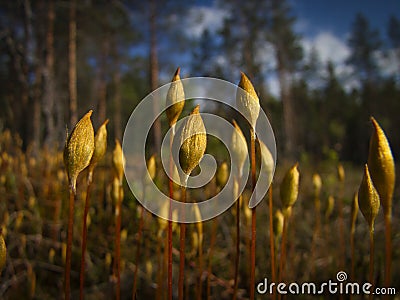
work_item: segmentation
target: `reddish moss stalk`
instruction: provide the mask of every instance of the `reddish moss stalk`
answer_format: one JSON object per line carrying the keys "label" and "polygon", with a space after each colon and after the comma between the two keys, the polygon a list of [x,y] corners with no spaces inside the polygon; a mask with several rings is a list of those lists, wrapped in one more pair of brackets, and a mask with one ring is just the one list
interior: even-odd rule
{"label": "reddish moss stalk", "polygon": [[76,189],[74,189],[71,185],[70,189],[69,210],[68,224],[67,239],[66,259],[65,270],[64,285],[65,299],[68,300],[70,299],[70,281],[71,263],[72,251],[73,229],[74,207],[74,203],[76,195]]}
{"label": "reddish moss stalk", "polygon": [[208,300],[212,298],[210,298],[211,292],[210,279],[212,271],[212,264],[211,259],[213,254],[214,244],[215,244],[217,227],[218,223],[217,218],[214,218],[212,222],[212,230],[211,234],[210,247],[208,255],[208,262],[207,281],[207,298]]}
{"label": "reddish moss stalk", "polygon": [[[256,206],[252,210],[251,238],[251,259],[250,264],[251,262],[250,273],[250,299],[253,300],[255,296],[255,273],[256,239]],[[250,130],[251,138],[251,168],[252,188],[251,186],[252,193],[252,197],[255,197],[256,173],[256,165],[255,146],[255,142],[256,138],[254,129],[253,128]]]}
{"label": "reddish moss stalk", "polygon": [[[272,282],[276,282],[275,260],[275,244],[274,240],[273,221],[273,196],[272,183],[271,183],[268,194],[269,200],[269,221],[270,239],[270,243],[271,263],[271,272]],[[275,299],[275,292],[273,292],[272,297],[272,299]]]}
{"label": "reddish moss stalk", "polygon": [[170,202],[169,209],[168,232],[168,269],[167,280],[168,300],[172,300],[172,267],[173,263],[172,258],[172,220],[171,222],[172,216],[172,210],[173,188],[173,182],[171,177],[173,173],[172,147],[174,134],[174,130],[173,129],[170,138],[170,143],[169,174],[170,172],[169,181],[169,194]]}
{"label": "reddish moss stalk", "polygon": [[391,229],[392,225],[391,218],[391,213],[389,214],[385,214],[385,260],[385,277],[384,281],[385,283],[385,287],[390,287],[391,283],[391,273],[392,253],[392,248]]}
{"label": "reddish moss stalk", "polygon": [[117,279],[116,292],[116,299],[119,300],[120,298],[120,288],[121,284],[120,273],[120,246],[121,236],[120,238],[121,230],[121,204],[122,200],[121,194],[122,186],[120,186],[119,189],[119,195],[116,209],[118,213],[117,215],[116,224],[116,235],[115,246],[116,274]]}
{"label": "reddish moss stalk", "polygon": [[80,300],[84,299],[84,295],[83,292],[84,288],[85,266],[85,255],[87,246],[87,218],[89,209],[90,199],[90,193],[92,181],[92,174],[89,174],[88,177],[87,184],[87,188],[85,204],[83,217],[82,236],[81,254],[80,285]]}
{"label": "reddish moss stalk", "polygon": [[200,300],[202,299],[202,282],[203,264],[203,255],[202,242],[200,242],[200,234],[199,237],[199,250],[198,248],[199,254],[199,258],[198,256],[199,262],[199,269],[198,267],[199,273],[198,290],[198,292],[197,299]]}
{"label": "reddish moss stalk", "polygon": [[345,256],[346,249],[345,244],[344,231],[343,210],[343,200],[344,188],[343,183],[341,183],[339,199],[338,200],[338,208],[339,212],[338,213],[339,231],[340,251],[340,268],[343,269],[345,264]]}
{"label": "reddish moss stalk", "polygon": [[143,217],[144,209],[141,205],[140,207],[140,211],[139,224],[137,240],[137,247],[135,264],[134,277],[133,290],[132,294],[132,298],[133,300],[136,299],[137,283],[137,278],[138,268],[141,250],[141,246],[143,227]]}
{"label": "reddish moss stalk", "polygon": [[[240,247],[240,206],[242,195],[240,195],[238,200],[237,198],[236,203],[236,251],[235,264],[234,283],[233,300],[237,300],[238,280],[239,267]],[[238,186],[240,189],[240,179],[238,175]]]}
{"label": "reddish moss stalk", "polygon": [[[185,243],[186,229],[186,225],[183,221],[180,225],[180,259],[179,270],[178,291],[178,298],[179,300],[183,300],[184,298],[184,278],[185,258]],[[186,187],[182,187],[182,202],[185,203],[186,201]]]}
{"label": "reddish moss stalk", "polygon": [[[285,214],[284,218],[284,222],[282,234],[281,247],[280,262],[279,271],[278,282],[283,282],[285,273],[286,255],[286,247],[287,233],[288,221],[289,217]],[[279,293],[278,299],[281,299],[282,295],[280,294]]]}
{"label": "reddish moss stalk", "polygon": [[354,232],[351,232],[350,240],[351,252],[351,279],[354,283],[355,277],[355,257],[354,236]]}
{"label": "reddish moss stalk", "polygon": [[[374,290],[375,285],[374,282],[374,230],[372,229],[370,229],[370,250],[369,269],[369,281],[372,286],[371,290]],[[369,297],[369,299],[373,299],[373,294],[371,293]]]}

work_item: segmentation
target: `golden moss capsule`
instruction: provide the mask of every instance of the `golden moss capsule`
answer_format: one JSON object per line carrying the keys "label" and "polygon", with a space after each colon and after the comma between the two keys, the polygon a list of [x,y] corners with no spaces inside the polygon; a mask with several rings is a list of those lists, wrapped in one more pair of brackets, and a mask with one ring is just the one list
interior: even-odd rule
{"label": "golden moss capsule", "polygon": [[244,164],[246,159],[248,155],[248,149],[247,145],[246,140],[239,126],[234,119],[233,122],[234,128],[232,134],[230,147],[232,151],[231,152],[232,160],[236,166],[237,168],[238,176],[241,177]]}
{"label": "golden moss capsule", "polygon": [[94,167],[104,156],[106,152],[107,148],[107,130],[106,125],[108,124],[109,120],[107,119],[99,128],[96,133],[95,138],[95,147],[92,158],[90,164],[90,165]]}
{"label": "golden moss capsule", "polygon": [[276,211],[273,217],[273,231],[276,238],[280,238],[281,235],[283,230],[284,216],[280,210],[276,210]]}
{"label": "golden moss capsule", "polygon": [[207,143],[207,139],[205,127],[203,121],[199,112],[200,107],[197,105],[185,121],[180,132],[180,137],[179,162],[181,166],[182,170],[184,174],[180,174],[182,182],[186,183],[188,177],[193,170],[199,163],[205,152]]}
{"label": "golden moss capsule", "polygon": [[275,165],[275,163],[272,155],[270,151],[266,145],[260,140],[258,140],[258,143],[256,143],[257,148],[260,154],[261,162],[261,172],[263,172],[267,179],[266,180],[264,184],[265,184],[269,185],[271,183],[273,176]]}
{"label": "golden moss capsule", "polygon": [[127,229],[123,229],[120,234],[121,236],[121,241],[122,243],[126,242],[128,235]]}
{"label": "golden moss capsule", "polygon": [[145,264],[146,274],[147,277],[150,281],[153,273],[153,265],[151,260],[147,260]]}
{"label": "golden moss capsule", "polygon": [[353,197],[351,208],[351,233],[354,234],[355,230],[356,222],[358,214],[359,209],[358,202],[358,193],[356,192]]}
{"label": "golden moss capsule", "polygon": [[395,164],[389,143],[384,132],[376,120],[371,116],[371,121],[373,125],[373,131],[370,140],[368,162],[368,167],[373,184],[377,191],[378,192],[385,216],[391,218],[392,210],[392,199],[395,183]]}
{"label": "golden moss capsule", "polygon": [[252,215],[252,211],[247,204],[248,203],[249,203],[251,197],[251,193],[249,190],[245,189],[242,194],[242,200],[241,205],[244,209],[244,213],[246,221],[247,224],[251,224]]}
{"label": "golden moss capsule", "polygon": [[6,256],[7,252],[6,245],[4,240],[3,235],[0,234],[0,272],[2,271],[5,265],[6,261]]}
{"label": "golden moss capsule", "polygon": [[337,169],[338,180],[341,182],[344,182],[345,178],[345,172],[344,168],[342,164],[338,164]]}
{"label": "golden moss capsule", "polygon": [[164,201],[160,209],[160,217],[157,218],[157,220],[159,224],[159,234],[161,234],[167,227],[168,223],[167,218],[168,220],[169,214],[170,205],[169,201]]}
{"label": "golden moss capsule", "polygon": [[120,195],[121,191],[122,191],[120,182],[118,178],[116,177],[114,177],[111,187],[111,197],[115,205],[120,201]]}
{"label": "golden moss capsule", "polygon": [[76,190],[76,181],[78,176],[80,172],[86,168],[89,164],[93,154],[95,145],[94,144],[94,132],[91,120],[92,110],[90,110],[87,114],[83,116],[81,120],[77,123],[73,130],[67,139],[64,150],[64,162],[68,175],[69,183],[74,192]]}
{"label": "golden moss capsule", "polygon": [[282,182],[280,186],[280,196],[283,207],[286,208],[293,206],[296,201],[298,196],[299,186],[299,177],[300,175],[298,169],[298,163],[294,165],[289,169],[284,177]]}
{"label": "golden moss capsule", "polygon": [[373,184],[370,175],[367,163],[364,168],[364,173],[358,192],[358,200],[359,208],[361,211],[369,226],[371,232],[374,230],[374,222],[377,215],[379,211],[380,204],[379,197],[378,193]]}
{"label": "golden moss capsule", "polygon": [[242,114],[246,117],[250,124],[253,129],[256,127],[256,123],[259,115],[260,109],[259,99],[257,94],[251,82],[245,74],[241,71],[241,79],[238,86],[242,89],[238,89],[236,97],[236,103],[237,107]]}
{"label": "golden moss capsule", "polygon": [[54,248],[50,248],[48,255],[48,260],[50,264],[54,264],[55,253],[56,255]]}
{"label": "golden moss capsule", "polygon": [[124,167],[125,161],[122,150],[121,145],[118,139],[116,139],[115,142],[115,147],[113,153],[112,161],[115,174],[121,185],[123,178]]}
{"label": "golden moss capsule", "polygon": [[314,198],[319,198],[320,196],[321,189],[322,185],[322,181],[320,176],[318,173],[314,173],[312,179],[313,188]]}
{"label": "golden moss capsule", "polygon": [[167,93],[166,102],[167,110],[166,108],[166,113],[169,123],[170,127],[173,127],[176,123],[184,107],[184,103],[185,97],[183,85],[180,79],[179,72],[180,74],[180,68],[177,68]]}
{"label": "golden moss capsule", "polygon": [[156,162],[155,155],[153,155],[148,159],[147,164],[148,175],[151,180],[154,180],[156,176]]}
{"label": "golden moss capsule", "polygon": [[67,245],[64,241],[61,245],[61,255],[63,263],[64,265],[66,261],[66,255]]}
{"label": "golden moss capsule", "polygon": [[223,162],[219,167],[217,170],[216,174],[216,178],[217,186],[221,188],[225,185],[229,178],[229,168],[227,163],[225,162]]}
{"label": "golden moss capsule", "polygon": [[327,207],[325,212],[325,216],[327,219],[332,215],[334,208],[335,204],[335,200],[333,196],[329,194]]}
{"label": "golden moss capsule", "polygon": [[107,252],[105,256],[105,266],[108,270],[110,268],[112,260],[112,256],[111,253]]}

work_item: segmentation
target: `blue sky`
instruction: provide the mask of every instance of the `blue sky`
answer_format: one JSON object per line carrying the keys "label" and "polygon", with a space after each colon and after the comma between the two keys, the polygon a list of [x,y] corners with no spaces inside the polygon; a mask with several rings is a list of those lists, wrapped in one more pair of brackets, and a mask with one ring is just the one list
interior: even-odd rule
{"label": "blue sky", "polygon": [[[375,0],[346,0],[325,1],[321,0],[290,0],[293,15],[297,18],[295,29],[302,37],[301,41],[306,58],[312,48],[316,50],[322,63],[319,75],[324,76],[325,68],[323,67],[328,60],[334,63],[338,77],[342,79],[347,89],[357,86],[358,82],[352,78],[352,68],[344,63],[350,53],[347,41],[351,27],[357,13],[362,13],[369,21],[372,28],[378,29],[382,40],[387,40],[386,28],[390,16],[394,15],[400,19],[400,0],[385,0],[381,1]],[[215,33],[221,26],[223,18],[227,14],[217,4],[218,0],[198,0],[190,10],[184,21],[184,30],[187,35],[193,38],[200,37],[205,28]],[[398,64],[394,52],[388,54],[381,51],[375,54],[382,74],[393,74],[398,71]],[[270,70],[276,64],[272,48],[265,45],[259,54],[261,69]],[[266,84],[273,95],[279,95],[279,85],[275,74],[268,72]],[[224,55],[216,60],[224,66]]]}
{"label": "blue sky", "polygon": [[385,0],[381,1],[375,0],[341,0],[329,1],[307,0],[298,1],[292,0],[291,3],[294,14],[297,16],[300,23],[304,23],[303,33],[307,35],[316,35],[320,30],[329,31],[342,38],[346,36],[349,31],[355,16],[359,12],[366,16],[372,27],[378,29],[382,35],[386,35],[386,27],[389,17],[392,15],[400,16],[400,0]]}

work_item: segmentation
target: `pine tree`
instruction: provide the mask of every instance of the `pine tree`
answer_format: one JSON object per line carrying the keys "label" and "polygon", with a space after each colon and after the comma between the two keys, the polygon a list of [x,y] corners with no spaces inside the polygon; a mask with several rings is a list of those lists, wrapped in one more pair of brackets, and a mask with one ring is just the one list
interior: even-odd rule
{"label": "pine tree", "polygon": [[369,21],[360,13],[356,15],[355,20],[352,25],[350,36],[348,42],[351,52],[350,56],[346,62],[353,67],[359,79],[363,82],[371,82],[378,78],[378,71],[376,59],[374,57],[374,53],[381,48],[381,42],[378,31],[370,27]]}
{"label": "pine tree", "polygon": [[294,155],[297,142],[297,137],[295,120],[296,120],[292,94],[291,93],[291,87],[293,76],[298,68],[300,62],[303,56],[303,51],[299,41],[300,37],[295,33],[293,28],[296,20],[294,16],[292,16],[290,6],[286,1],[276,0],[271,0],[271,19],[270,30],[267,34],[267,37],[274,47],[277,64],[277,72],[280,85],[280,95],[283,107],[283,116],[285,136],[285,151],[290,156]]}

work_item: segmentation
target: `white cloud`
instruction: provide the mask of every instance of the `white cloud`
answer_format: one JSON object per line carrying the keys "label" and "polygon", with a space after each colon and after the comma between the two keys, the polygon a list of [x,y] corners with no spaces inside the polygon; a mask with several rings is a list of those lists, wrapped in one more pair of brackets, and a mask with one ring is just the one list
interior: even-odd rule
{"label": "white cloud", "polygon": [[280,86],[279,81],[276,75],[275,74],[270,76],[269,77],[267,80],[268,89],[269,93],[275,97],[279,98],[280,94]]}
{"label": "white cloud", "polygon": [[323,31],[319,33],[312,39],[307,38],[303,39],[303,46],[306,54],[310,52],[313,47],[317,52],[321,61],[324,63],[331,61],[335,64],[342,64],[350,54],[350,50],[346,43],[335,35],[328,31]]}
{"label": "white cloud", "polygon": [[350,91],[351,89],[359,87],[359,80],[353,76],[354,72],[353,67],[346,64],[346,60],[350,54],[350,49],[346,44],[345,40],[340,38],[329,31],[322,31],[312,38],[304,38],[302,41],[306,60],[313,48],[316,52],[321,63],[318,73],[321,78],[326,78],[327,74],[326,68],[326,64],[329,60],[333,63],[336,74],[342,83],[345,90]]}
{"label": "white cloud", "polygon": [[207,29],[211,32],[214,33],[222,27],[224,18],[228,15],[227,11],[214,7],[199,6],[195,6],[190,8],[187,16],[184,21],[184,31],[187,36],[194,38],[199,38],[203,32]]}
{"label": "white cloud", "polygon": [[391,49],[385,53],[381,51],[374,53],[374,56],[377,62],[378,67],[383,76],[391,76],[395,75],[398,71],[398,57],[397,57],[399,49]]}
{"label": "white cloud", "polygon": [[266,73],[267,73],[276,68],[277,62],[276,64],[275,51],[273,47],[270,43],[264,41],[264,42],[259,45],[258,46],[256,53],[256,61],[261,64],[261,72]]}

